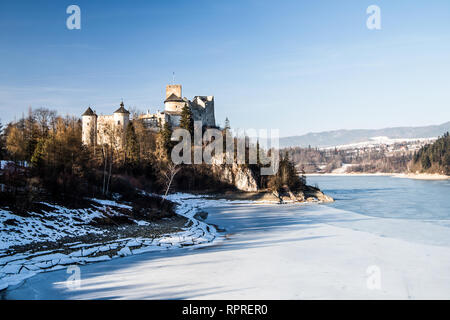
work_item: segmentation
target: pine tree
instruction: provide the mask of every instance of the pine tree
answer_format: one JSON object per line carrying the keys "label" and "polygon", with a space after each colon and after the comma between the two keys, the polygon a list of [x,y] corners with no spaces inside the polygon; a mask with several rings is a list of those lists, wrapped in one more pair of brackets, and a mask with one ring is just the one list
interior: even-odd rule
{"label": "pine tree", "polygon": [[448,133],[446,133],[432,144],[426,145],[414,154],[412,164],[412,169],[418,171],[433,173],[450,174],[450,138]]}
{"label": "pine tree", "polygon": [[158,135],[157,143],[158,147],[157,146],[160,155],[167,160],[169,158],[172,147],[172,143],[171,139],[173,130],[169,122],[167,121],[166,121],[163,126]]}
{"label": "pine tree", "polygon": [[182,109],[180,123],[180,127],[189,131],[191,135],[191,137],[193,137],[194,131],[194,124],[193,115],[191,110],[186,104]]}
{"label": "pine tree", "polygon": [[46,152],[45,147],[46,149],[46,139],[42,138],[40,138],[37,144],[33,154],[31,158],[31,163],[34,168],[40,169],[44,166],[45,162],[44,163]]}
{"label": "pine tree", "polygon": [[126,132],[125,141],[126,139],[125,153],[126,159],[126,163],[129,164],[133,165],[137,165],[139,161],[140,149],[140,148],[136,133],[132,122],[130,122],[127,127]]}

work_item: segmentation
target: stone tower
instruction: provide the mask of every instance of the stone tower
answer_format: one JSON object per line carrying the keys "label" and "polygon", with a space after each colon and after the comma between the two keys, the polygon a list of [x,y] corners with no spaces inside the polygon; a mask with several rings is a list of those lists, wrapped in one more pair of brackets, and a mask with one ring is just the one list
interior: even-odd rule
{"label": "stone tower", "polygon": [[120,108],[116,110],[113,114],[114,124],[115,129],[122,133],[122,137],[120,137],[121,140],[119,144],[121,146],[123,146],[126,130],[129,123],[129,118],[130,112],[124,108],[124,105],[123,100],[120,105]]}
{"label": "stone tower", "polygon": [[96,145],[97,141],[97,116],[90,107],[89,107],[82,116],[82,140],[83,144],[88,145]]}
{"label": "stone tower", "polygon": [[166,88],[166,99],[170,97],[169,96],[173,94],[178,97],[181,98],[182,96],[182,86],[180,85],[167,85]]}
{"label": "stone tower", "polygon": [[186,105],[186,101],[182,98],[182,86],[180,85],[167,85],[166,88],[166,98],[164,102],[165,106],[165,111],[170,113],[171,112],[180,113],[185,105]]}
{"label": "stone tower", "polygon": [[129,122],[129,118],[130,112],[124,108],[124,105],[123,100],[120,105],[120,108],[116,110],[113,114],[114,120],[114,125],[119,128],[124,130],[123,131],[125,132]]}

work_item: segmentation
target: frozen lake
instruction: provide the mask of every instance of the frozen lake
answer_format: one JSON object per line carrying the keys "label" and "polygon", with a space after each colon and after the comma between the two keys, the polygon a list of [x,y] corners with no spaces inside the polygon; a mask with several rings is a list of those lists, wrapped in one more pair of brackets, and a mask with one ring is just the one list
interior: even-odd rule
{"label": "frozen lake", "polygon": [[450,221],[450,180],[439,180],[435,181],[427,180],[417,180],[384,176],[308,176],[307,179],[308,184],[314,185],[316,184],[326,193],[338,200],[330,206],[342,209],[376,217],[397,218],[423,220],[427,220],[437,222],[446,222]]}
{"label": "frozen lake", "polygon": [[[384,177],[310,177],[307,182],[318,185],[339,200],[333,205],[262,205],[238,204],[209,208],[208,222],[213,223],[226,230],[226,239],[206,248],[143,254],[81,267],[81,285],[79,289],[70,289],[65,285],[69,275],[64,270],[36,275],[17,288],[7,291],[6,298],[13,299],[345,299],[416,299],[425,298],[450,299],[450,231],[448,226],[448,181],[417,181]],[[389,201],[396,201],[391,207]]]}

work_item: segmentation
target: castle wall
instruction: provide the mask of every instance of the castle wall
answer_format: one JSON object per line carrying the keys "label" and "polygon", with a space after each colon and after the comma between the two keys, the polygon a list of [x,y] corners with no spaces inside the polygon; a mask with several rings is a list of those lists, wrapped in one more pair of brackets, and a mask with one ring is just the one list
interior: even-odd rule
{"label": "castle wall", "polygon": [[137,118],[143,122],[145,128],[156,132],[159,131],[160,127],[164,126],[165,122],[169,120],[169,116],[166,113],[158,111],[156,114],[150,114],[148,111],[147,114],[141,115]]}
{"label": "castle wall", "polygon": [[168,116],[170,120],[170,125],[173,127],[178,127],[180,126],[181,116],[180,114],[168,114]]}
{"label": "castle wall", "polygon": [[174,101],[167,101],[169,102],[165,102],[165,111],[174,112],[181,112],[186,103],[187,102],[182,101],[178,102]]}
{"label": "castle wall", "polygon": [[95,116],[87,116],[87,115],[82,117],[82,140],[83,144],[88,145],[95,145],[97,142],[97,135],[96,131],[97,125],[97,117]]}
{"label": "castle wall", "polygon": [[195,97],[190,104],[193,115],[195,121],[202,121],[203,125],[211,127],[215,126],[214,102],[214,96],[209,96],[207,97]]}
{"label": "castle wall", "polygon": [[120,147],[123,145],[125,133],[129,122],[129,116],[125,114],[117,113],[111,115],[106,115],[98,116],[97,123],[97,142],[100,144],[110,144],[112,139],[116,140],[112,140],[116,145]]}
{"label": "castle wall", "polygon": [[107,144],[109,143],[109,139],[108,135],[113,129],[114,118],[113,115],[101,115],[103,116],[98,116],[97,123],[97,142],[102,145],[106,143]]}
{"label": "castle wall", "polygon": [[208,99],[208,101],[205,108],[205,118],[207,126],[215,127],[216,126],[215,117],[214,100],[214,98],[213,96],[209,96]]}

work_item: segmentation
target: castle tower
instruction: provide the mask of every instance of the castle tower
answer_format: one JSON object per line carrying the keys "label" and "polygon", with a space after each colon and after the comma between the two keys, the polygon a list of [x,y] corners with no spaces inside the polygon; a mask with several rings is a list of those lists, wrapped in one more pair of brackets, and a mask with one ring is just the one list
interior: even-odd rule
{"label": "castle tower", "polygon": [[126,130],[129,123],[129,118],[130,112],[124,108],[124,105],[123,100],[120,105],[120,108],[118,109],[113,113],[114,125],[115,128],[121,131],[123,136],[121,137],[122,141],[121,140],[120,145],[123,145],[123,140],[125,136]]}
{"label": "castle tower", "polygon": [[83,144],[88,145],[96,145],[97,141],[97,116],[91,108],[89,107],[82,116],[82,140]]}
{"label": "castle tower", "polygon": [[169,96],[173,94],[179,98],[183,97],[182,96],[182,86],[180,85],[167,85],[166,88],[166,99],[170,97]]}
{"label": "castle tower", "polygon": [[164,101],[165,107],[165,111],[171,113],[169,112],[173,112],[180,113],[181,112],[186,103],[186,101],[182,99],[182,86],[180,85],[167,85],[166,88],[166,100]]}

